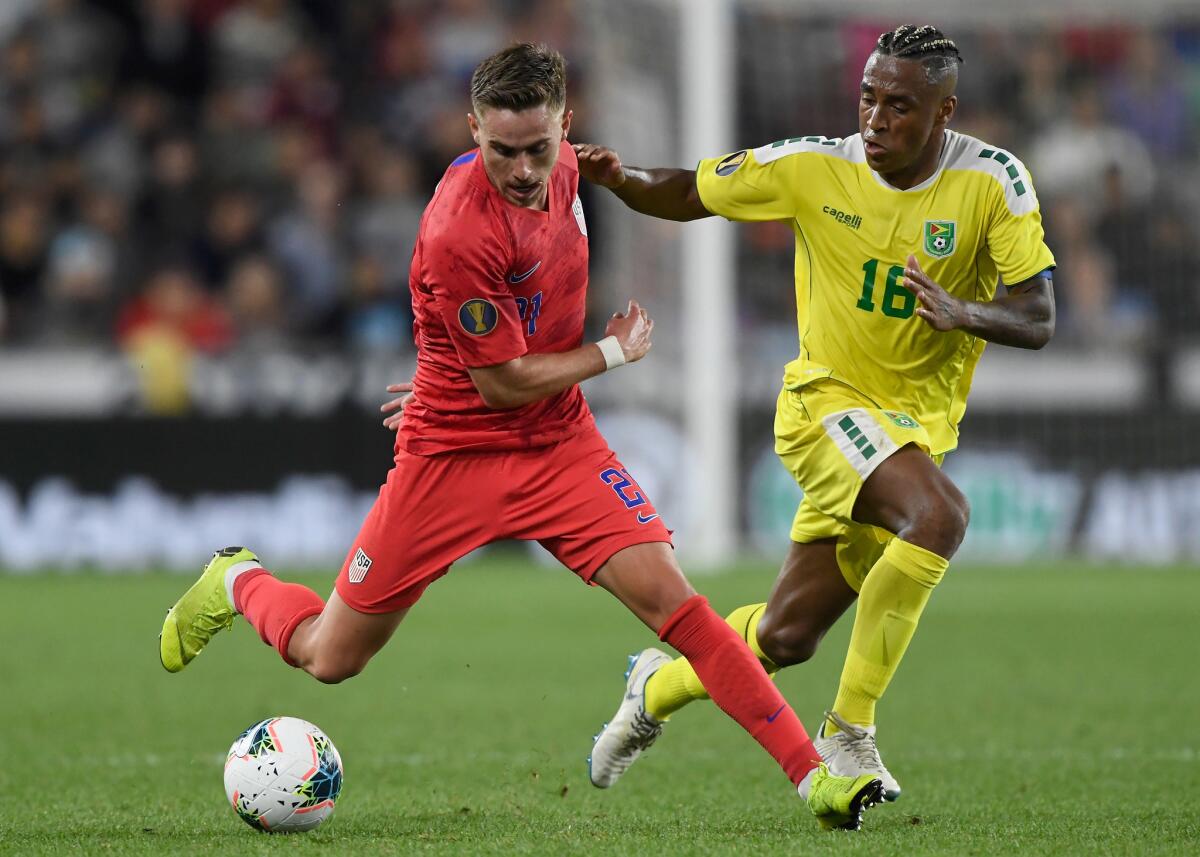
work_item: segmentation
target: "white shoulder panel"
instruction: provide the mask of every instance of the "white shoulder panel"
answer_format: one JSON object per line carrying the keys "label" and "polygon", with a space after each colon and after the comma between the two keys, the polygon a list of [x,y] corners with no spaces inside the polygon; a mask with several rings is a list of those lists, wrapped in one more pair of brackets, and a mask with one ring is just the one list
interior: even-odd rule
{"label": "white shoulder panel", "polygon": [[817,153],[832,156],[851,162],[860,163],[866,161],[859,134],[844,138],[832,138],[821,136],[808,136],[785,139],[754,149],[755,160],[762,165],[786,156],[801,153]]}
{"label": "white shoulder panel", "polygon": [[1006,203],[1013,214],[1019,216],[1037,210],[1038,203],[1031,179],[1025,165],[1008,151],[990,145],[973,137],[955,132],[949,132],[948,150],[944,161],[944,170],[968,170],[986,173],[994,178],[1004,189]]}

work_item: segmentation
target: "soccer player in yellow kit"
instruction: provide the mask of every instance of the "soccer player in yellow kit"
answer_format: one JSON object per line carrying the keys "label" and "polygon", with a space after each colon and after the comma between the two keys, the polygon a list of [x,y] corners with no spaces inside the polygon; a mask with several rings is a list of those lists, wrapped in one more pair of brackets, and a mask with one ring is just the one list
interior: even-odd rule
{"label": "soccer player in yellow kit", "polygon": [[[875,742],[875,709],[904,655],[925,606],[964,536],[969,514],[967,499],[938,466],[955,445],[973,372],[987,341],[1036,350],[1054,333],[1053,256],[1044,243],[1038,203],[1029,173],[1010,152],[947,129],[955,112],[959,51],[937,28],[905,25],[881,35],[864,69],[859,104],[859,133],[847,138],[797,137],[703,161],[693,170],[624,167],[614,151],[594,145],[576,145],[582,176],[611,190],[633,210],[681,222],[717,214],[736,221],[788,221],[794,229],[799,356],[787,365],[775,419],[776,450],[805,493],[791,528],[792,545],[767,603],[742,606],[728,617],[769,671],[810,659],[824,634],[856,599],[855,622],[837,696],[814,742],[835,774],[872,773],[882,778],[887,799],[897,799],[901,787],[883,764]],[[684,704],[707,695],[687,661],[649,649],[632,658],[622,705],[592,746],[591,777],[597,787],[610,787],[661,732],[663,722]]]}

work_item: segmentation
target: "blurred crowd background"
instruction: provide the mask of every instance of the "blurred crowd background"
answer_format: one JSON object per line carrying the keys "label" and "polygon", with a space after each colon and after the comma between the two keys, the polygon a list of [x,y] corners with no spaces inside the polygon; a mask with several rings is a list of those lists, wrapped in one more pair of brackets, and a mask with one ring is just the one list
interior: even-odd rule
{"label": "blurred crowd background", "polygon": [[[860,72],[879,32],[901,23],[866,0],[734,0],[713,44],[685,25],[689,13],[720,4],[662,0],[5,0],[0,1],[0,567],[191,565],[217,543],[265,544],[290,563],[338,562],[389,462],[391,440],[372,418],[388,383],[408,379],[414,362],[407,270],[421,212],[448,162],[473,145],[466,127],[469,73],[481,58],[515,40],[546,41],[568,56],[574,140],[613,144],[631,164],[685,166],[684,57],[725,50],[737,76],[730,150],[795,136],[854,134]],[[1075,554],[1157,561],[1200,554],[1200,286],[1200,12],[1170,0],[1121,9],[1118,0],[968,4],[927,0],[909,15],[940,24],[964,53],[956,128],[1014,152],[1033,174],[1057,266],[1058,334],[1043,352],[989,348],[974,381],[961,452],[946,464],[974,506],[969,551],[990,560]],[[712,382],[689,363],[683,237],[690,227],[643,218],[582,187],[592,254],[589,337],[631,296],[649,305],[657,322],[653,360],[590,381],[586,389],[610,441],[687,545],[688,533],[710,525],[697,509],[709,464],[691,450],[697,426],[684,418],[685,392]],[[737,524],[750,544],[773,553],[785,542],[798,491],[773,454],[770,422],[782,367],[797,352],[790,227],[767,222],[723,230],[735,243],[736,415]]]}
{"label": "blurred crowd background", "polygon": [[[591,138],[586,100],[593,56],[581,4],[563,0],[8,0],[0,6],[0,344],[107,345],[153,354],[321,345],[352,350],[411,352],[407,267],[420,213],[447,162],[471,145],[464,122],[467,80],[478,58],[516,39],[546,40],[570,59],[576,139]],[[1155,345],[1189,335],[1200,321],[1200,293],[1195,280],[1200,201],[1200,22],[1167,26],[947,27],[965,55],[957,128],[1009,148],[1025,160],[1039,189],[1050,243],[1059,259],[1060,337],[1082,347]],[[742,11],[739,18],[739,88],[738,145],[753,145],[798,133],[852,133],[860,62],[885,22],[815,20],[795,13]],[[791,335],[790,228],[765,223],[742,231],[742,327]]]}
{"label": "blurred crowd background", "polygon": [[115,343],[124,349],[222,351],[302,342],[361,349],[411,350],[407,266],[423,204],[448,161],[472,144],[465,128],[466,81],[479,58],[514,39],[532,37],[527,21],[537,18],[539,36],[570,46],[571,20],[567,3],[426,2],[239,0],[5,0],[0,11],[0,339],[5,344],[67,345]]}

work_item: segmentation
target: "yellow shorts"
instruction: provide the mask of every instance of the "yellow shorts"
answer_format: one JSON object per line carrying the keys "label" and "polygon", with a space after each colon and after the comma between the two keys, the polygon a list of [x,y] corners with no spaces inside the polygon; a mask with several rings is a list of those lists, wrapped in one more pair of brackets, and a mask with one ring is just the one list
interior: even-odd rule
{"label": "yellow shorts", "polygon": [[[775,421],[776,451],[805,494],[793,520],[790,539],[801,544],[827,538],[837,538],[837,559],[845,579],[858,592],[867,573],[893,535],[885,530],[853,521],[851,515],[861,486],[877,467],[900,448],[912,442],[928,453],[932,445],[925,429],[905,413],[880,409],[875,402],[847,385],[826,378],[795,390],[782,389],[778,399]],[[934,458],[940,464],[942,455]]]}

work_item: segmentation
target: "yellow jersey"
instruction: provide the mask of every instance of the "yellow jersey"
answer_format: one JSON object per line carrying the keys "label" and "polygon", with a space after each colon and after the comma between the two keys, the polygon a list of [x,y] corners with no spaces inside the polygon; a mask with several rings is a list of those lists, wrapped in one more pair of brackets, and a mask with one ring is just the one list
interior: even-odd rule
{"label": "yellow jersey", "polygon": [[867,165],[860,135],[839,139],[814,136],[795,138],[699,162],[696,181],[701,199],[709,211],[735,221],[789,221],[795,234],[795,276],[800,353],[785,369],[784,385],[792,390],[826,377],[848,384],[885,408],[906,413],[927,428],[934,456],[954,449],[974,370],[986,341],[962,331],[937,332],[915,313],[916,297],[899,283],[908,255],[913,253],[930,277],[955,297],[977,301],[993,300],[999,280],[1013,285],[1054,267],[1054,259],[1044,240],[1038,203],[1028,171],[1011,153],[948,129],[939,163],[932,177],[907,190],[895,189]]}

